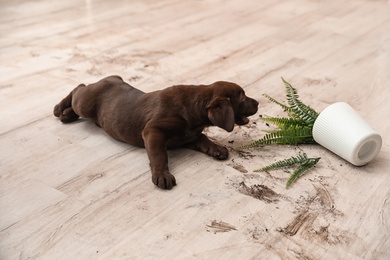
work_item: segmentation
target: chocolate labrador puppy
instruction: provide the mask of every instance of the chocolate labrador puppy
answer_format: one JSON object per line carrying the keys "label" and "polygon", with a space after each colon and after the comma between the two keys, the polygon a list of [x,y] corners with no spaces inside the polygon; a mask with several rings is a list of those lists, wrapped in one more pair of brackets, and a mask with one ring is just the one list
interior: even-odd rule
{"label": "chocolate labrador puppy", "polygon": [[228,159],[228,149],[218,145],[209,140],[202,132],[206,127],[215,125],[229,132],[233,130],[234,124],[243,125],[249,122],[248,116],[255,114],[258,109],[258,102],[246,96],[243,89],[234,83],[220,81],[209,85],[178,85],[149,93],[145,93],[127,84],[118,76],[110,76],[87,86],[82,84],[77,87],[54,108],[54,115],[64,123],[68,123],[76,120],[80,117],[90,118],[113,138],[141,147],[145,147],[150,161],[153,183],[163,189],[170,189],[177,184],[175,178],[168,169],[168,163],[167,148],[184,147],[199,151],[220,160]]}

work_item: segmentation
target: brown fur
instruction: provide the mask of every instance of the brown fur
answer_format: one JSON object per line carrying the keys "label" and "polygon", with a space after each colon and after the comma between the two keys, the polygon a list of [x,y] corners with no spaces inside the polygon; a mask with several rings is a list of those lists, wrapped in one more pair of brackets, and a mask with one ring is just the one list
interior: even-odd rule
{"label": "brown fur", "polygon": [[242,88],[233,83],[220,81],[209,85],[180,85],[149,93],[145,93],[127,84],[118,76],[110,76],[87,86],[82,84],[77,87],[54,108],[54,115],[64,123],[68,123],[76,120],[80,117],[91,119],[112,137],[136,146],[145,147],[149,157],[153,183],[162,189],[170,189],[177,184],[175,178],[169,171],[167,149],[177,147],[185,147],[199,151],[220,160],[228,158],[228,149],[218,145],[209,140],[202,132],[205,127],[215,125],[229,132],[233,130],[234,124],[244,125],[250,121],[245,117],[255,114],[258,109],[258,102],[246,96]]}

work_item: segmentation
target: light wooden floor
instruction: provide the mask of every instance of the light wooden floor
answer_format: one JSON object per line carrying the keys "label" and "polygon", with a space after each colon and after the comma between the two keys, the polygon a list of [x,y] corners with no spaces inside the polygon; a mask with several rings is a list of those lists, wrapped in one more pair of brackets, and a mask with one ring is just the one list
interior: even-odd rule
{"label": "light wooden floor", "polygon": [[[178,0],[124,0],[10,1],[0,0],[0,107],[0,259],[316,259],[390,259],[390,6],[388,1],[321,1],[299,0],[290,1]],[[111,139],[92,123],[83,120],[64,126],[52,114],[53,106],[79,83],[91,83],[110,74],[121,75],[134,86],[148,92],[181,83],[206,84],[219,80],[233,81],[244,87],[247,94],[259,100],[262,106],[250,125],[237,128],[230,134],[215,128],[208,129],[207,134],[231,150],[230,159],[221,162],[192,151],[176,150],[169,152],[170,168],[179,185],[170,191],[161,191],[152,184],[146,152]],[[383,136],[384,144],[378,156],[365,167],[354,167],[320,146],[268,146],[242,154],[233,149],[263,135],[267,126],[259,120],[259,115],[280,115],[282,111],[262,97],[263,92],[283,100],[284,90],[281,77],[291,82],[299,91],[303,100],[319,111],[335,101],[347,101]],[[267,174],[252,173],[255,169],[280,159],[295,155],[301,150],[312,156],[322,156],[317,167],[300,179],[287,191],[284,186],[289,174],[283,171]],[[258,198],[249,195],[251,191],[257,192]]]}

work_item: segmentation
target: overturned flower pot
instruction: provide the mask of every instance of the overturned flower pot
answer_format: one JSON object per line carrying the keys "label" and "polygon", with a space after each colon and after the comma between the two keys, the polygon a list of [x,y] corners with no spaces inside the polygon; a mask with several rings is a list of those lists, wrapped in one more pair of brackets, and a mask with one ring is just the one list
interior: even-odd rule
{"label": "overturned flower pot", "polygon": [[343,102],[339,102],[331,105],[326,108],[319,114],[314,123],[312,133],[315,142],[321,145],[356,166],[361,166],[366,164],[376,156],[380,150],[382,145],[382,139],[380,135],[370,127],[360,115],[349,105]]}

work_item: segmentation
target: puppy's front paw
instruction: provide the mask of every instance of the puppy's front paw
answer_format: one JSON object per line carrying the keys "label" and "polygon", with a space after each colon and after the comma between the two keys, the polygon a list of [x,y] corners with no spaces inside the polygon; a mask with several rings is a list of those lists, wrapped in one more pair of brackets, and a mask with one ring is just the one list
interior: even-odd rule
{"label": "puppy's front paw", "polygon": [[56,105],[55,106],[53,112],[53,114],[57,117],[61,117],[59,116],[63,113],[62,112],[61,108],[59,104],[58,104]]}
{"label": "puppy's front paw", "polygon": [[226,160],[228,158],[229,154],[228,149],[225,147],[220,146],[216,145],[209,150],[209,155],[219,160]]}
{"label": "puppy's front paw", "polygon": [[157,173],[152,175],[152,180],[155,185],[162,189],[167,189],[169,190],[176,186],[176,181],[174,176],[168,172],[164,172],[160,173]]}

